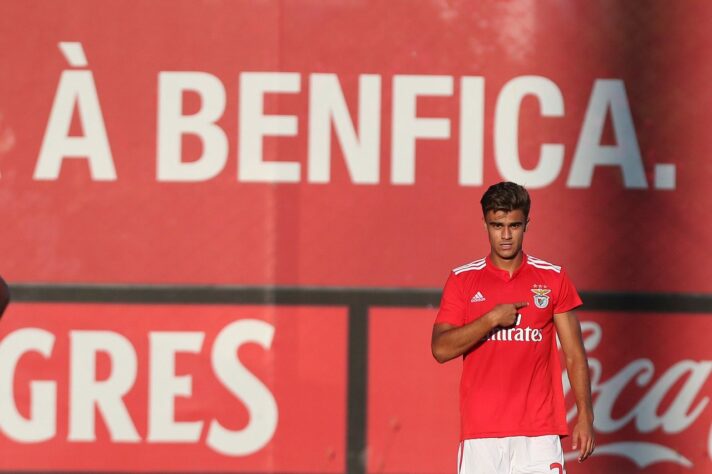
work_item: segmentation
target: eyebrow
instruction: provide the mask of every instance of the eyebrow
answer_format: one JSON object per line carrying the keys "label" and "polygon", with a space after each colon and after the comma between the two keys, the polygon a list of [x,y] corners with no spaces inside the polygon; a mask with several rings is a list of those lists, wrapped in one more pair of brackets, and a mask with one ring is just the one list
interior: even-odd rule
{"label": "eyebrow", "polygon": [[508,226],[517,225],[522,225],[525,223],[522,221],[517,221],[511,222],[508,224],[502,223],[504,222],[492,221],[488,221],[487,224],[490,225],[510,225]]}

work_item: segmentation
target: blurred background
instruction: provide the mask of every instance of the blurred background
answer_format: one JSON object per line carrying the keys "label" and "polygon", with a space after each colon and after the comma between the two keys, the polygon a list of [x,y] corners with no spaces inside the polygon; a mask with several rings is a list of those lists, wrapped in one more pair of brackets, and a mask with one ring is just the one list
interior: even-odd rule
{"label": "blurred background", "polygon": [[[710,162],[712,6],[707,2],[421,1],[14,1],[0,0],[0,254],[0,273],[10,285],[13,300],[0,323],[0,470],[8,472],[175,472],[435,474],[456,472],[459,360],[438,366],[430,354],[430,332],[445,279],[452,268],[485,256],[488,250],[478,199],[490,184],[507,179],[527,186],[534,201],[524,251],[566,268],[585,301],[579,314],[591,368],[598,449],[590,460],[578,465],[568,439],[563,441],[570,472],[704,473],[712,468],[711,350],[712,310]],[[568,393],[569,422],[576,420],[573,397]]]}

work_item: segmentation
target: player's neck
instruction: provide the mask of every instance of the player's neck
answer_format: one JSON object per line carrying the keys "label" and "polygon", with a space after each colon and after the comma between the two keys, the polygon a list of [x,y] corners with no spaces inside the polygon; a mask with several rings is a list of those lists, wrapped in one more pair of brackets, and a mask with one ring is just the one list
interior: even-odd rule
{"label": "player's neck", "polygon": [[523,259],[523,252],[520,250],[512,259],[506,259],[499,257],[493,250],[490,254],[490,259],[495,267],[509,272],[510,276],[519,268],[522,263]]}

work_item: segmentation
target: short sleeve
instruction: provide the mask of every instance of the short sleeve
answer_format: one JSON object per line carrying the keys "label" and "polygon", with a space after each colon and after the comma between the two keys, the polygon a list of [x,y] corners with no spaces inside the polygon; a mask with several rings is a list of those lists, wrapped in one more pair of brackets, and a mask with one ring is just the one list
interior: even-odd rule
{"label": "short sleeve", "polygon": [[561,281],[558,296],[554,310],[554,314],[561,314],[572,310],[582,305],[582,301],[576,289],[565,270],[561,269]]}
{"label": "short sleeve", "polygon": [[457,326],[462,326],[465,322],[466,305],[464,296],[457,277],[454,272],[451,272],[445,284],[438,313],[434,324],[446,323]]}

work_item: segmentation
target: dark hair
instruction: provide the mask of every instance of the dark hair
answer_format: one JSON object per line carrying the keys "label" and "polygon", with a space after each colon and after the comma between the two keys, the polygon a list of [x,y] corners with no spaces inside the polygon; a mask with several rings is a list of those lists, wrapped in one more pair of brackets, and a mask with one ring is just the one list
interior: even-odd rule
{"label": "dark hair", "polygon": [[522,186],[512,182],[500,182],[489,187],[482,197],[481,202],[483,215],[486,215],[488,211],[503,211],[510,212],[518,209],[522,210],[526,220],[528,218],[531,202],[529,194],[526,189]]}

